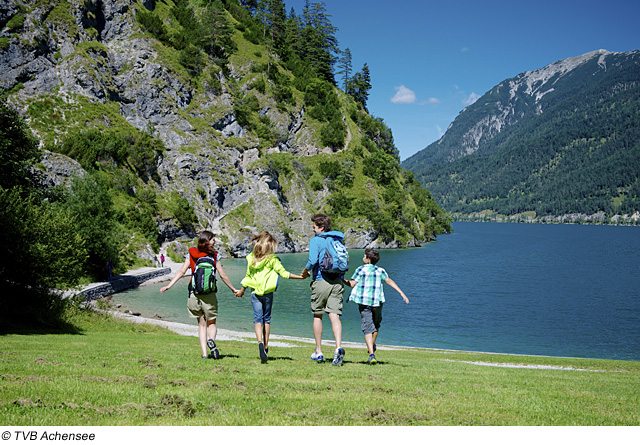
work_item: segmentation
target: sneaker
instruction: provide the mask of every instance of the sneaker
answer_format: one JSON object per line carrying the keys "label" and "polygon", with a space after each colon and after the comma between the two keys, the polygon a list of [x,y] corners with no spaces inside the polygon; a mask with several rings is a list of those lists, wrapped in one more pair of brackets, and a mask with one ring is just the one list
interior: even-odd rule
{"label": "sneaker", "polygon": [[369,355],[368,364],[373,365],[377,363],[377,362],[376,358],[374,354],[371,354]]}
{"label": "sneaker", "polygon": [[266,363],[268,360],[268,358],[265,347],[263,342],[259,342],[259,353],[262,363]]}
{"label": "sneaker", "polygon": [[200,358],[204,359],[208,359],[209,357],[205,355],[204,355]]}
{"label": "sneaker", "polygon": [[210,350],[210,357],[213,359],[217,359],[221,356],[220,355],[215,342],[213,339],[207,339],[207,344]]}
{"label": "sneaker", "polygon": [[375,342],[373,345],[373,348],[374,354],[377,349]]}
{"label": "sneaker", "polygon": [[323,362],[324,360],[324,358],[322,354],[318,354],[316,350],[313,351],[315,352],[311,355],[311,359],[317,362]]}
{"label": "sneaker", "polygon": [[337,366],[341,366],[342,364],[345,353],[345,350],[342,348],[337,348],[335,352],[334,357],[332,363],[332,365]]}

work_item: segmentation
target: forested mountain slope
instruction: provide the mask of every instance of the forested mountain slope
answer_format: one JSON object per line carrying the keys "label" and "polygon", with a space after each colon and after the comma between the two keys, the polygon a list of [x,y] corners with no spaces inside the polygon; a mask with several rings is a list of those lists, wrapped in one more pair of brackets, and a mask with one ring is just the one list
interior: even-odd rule
{"label": "forested mountain slope", "polygon": [[600,222],[636,222],[640,207],[640,51],[616,53],[600,50],[577,57],[559,61],[541,69],[526,72],[502,82],[461,112],[441,139],[403,162],[432,194],[439,204],[459,218],[485,218],[497,214],[541,221],[584,219]]}
{"label": "forested mountain slope", "polygon": [[[3,116],[13,125],[23,117],[27,132],[33,131],[40,154],[23,150],[31,161],[31,187],[39,193],[36,204],[55,207],[78,224],[88,261],[84,266],[85,273],[96,276],[108,259],[114,260],[118,272],[142,259],[152,260],[160,244],[179,240],[172,248],[179,254],[200,229],[213,229],[219,236],[218,248],[240,257],[248,252],[251,235],[267,229],[280,240],[279,251],[302,251],[311,235],[309,216],[320,211],[332,215],[336,229],[343,230],[349,247],[392,247],[415,246],[449,230],[449,218],[413,176],[401,168],[391,132],[381,119],[367,114],[366,102],[370,85],[368,66],[359,71],[350,68],[350,53],[341,50],[323,3],[309,3],[299,15],[277,0],[245,2],[234,0],[20,0],[6,4],[0,11],[0,86],[3,90]],[[335,70],[338,59],[348,74],[342,91],[337,85]],[[8,139],[3,147],[13,147],[10,155],[20,159],[21,151]]]}

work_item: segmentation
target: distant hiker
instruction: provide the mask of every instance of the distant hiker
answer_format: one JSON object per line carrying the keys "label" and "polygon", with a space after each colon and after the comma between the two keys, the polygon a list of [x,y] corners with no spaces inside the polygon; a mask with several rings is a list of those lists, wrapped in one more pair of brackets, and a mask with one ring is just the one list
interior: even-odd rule
{"label": "distant hiker", "polygon": [[[236,290],[233,286],[222,266],[219,253],[214,248],[215,241],[214,234],[209,231],[202,231],[199,236],[197,248],[190,248],[183,264],[168,285],[160,289],[161,293],[167,291],[191,268],[192,276],[188,288],[189,292],[187,307],[191,317],[198,318],[198,331],[203,360],[209,358],[218,359],[220,355],[215,341],[217,330],[216,324],[218,311],[217,290],[215,282],[215,272],[217,271],[222,280],[235,295]],[[207,346],[211,352],[207,354]]]}
{"label": "distant hiker", "polygon": [[336,231],[331,231],[331,220],[329,216],[322,214],[314,214],[311,219],[315,236],[310,240],[308,261],[300,276],[304,278],[312,275],[311,292],[311,308],[313,315],[313,331],[316,347],[310,359],[322,363],[324,359],[321,346],[322,340],[322,317],[325,312],[329,314],[336,345],[332,364],[341,367],[345,353],[341,343],[342,337],[342,327],[340,317],[342,315],[344,286],[342,280],[343,276],[323,270],[322,263],[328,250],[333,242],[344,243],[344,236],[342,232]]}
{"label": "distant hiker", "polygon": [[409,303],[408,298],[392,279],[388,275],[384,269],[376,265],[380,258],[379,251],[372,249],[366,249],[363,258],[364,265],[357,268],[350,280],[343,280],[343,282],[353,288],[348,301],[352,301],[358,304],[362,322],[362,328],[369,354],[368,363],[373,365],[377,362],[375,357],[376,343],[382,318],[382,309],[385,298],[382,283],[383,281],[400,293],[405,303]]}
{"label": "distant hiker", "polygon": [[293,274],[285,270],[280,261],[274,254],[277,247],[277,241],[268,231],[264,231],[252,238],[254,245],[253,251],[246,257],[247,263],[247,272],[241,283],[241,289],[234,294],[240,299],[244,294],[246,288],[252,288],[251,301],[253,312],[255,334],[258,342],[259,355],[263,363],[268,362],[268,352],[272,306],[274,294],[277,288],[280,276],[286,279],[303,279],[302,276]]}
{"label": "distant hiker", "polygon": [[160,259],[161,267],[164,267],[165,257],[162,253],[160,256]]}

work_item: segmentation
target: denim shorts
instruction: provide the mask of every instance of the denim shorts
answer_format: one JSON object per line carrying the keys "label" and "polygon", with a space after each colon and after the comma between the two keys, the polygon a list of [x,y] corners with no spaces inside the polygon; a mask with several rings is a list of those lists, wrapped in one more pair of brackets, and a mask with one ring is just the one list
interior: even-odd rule
{"label": "denim shorts", "polygon": [[370,306],[359,304],[359,311],[361,316],[362,324],[362,330],[365,335],[374,333],[378,331],[380,327],[382,319],[382,303],[380,303],[380,306]]}
{"label": "denim shorts", "polygon": [[273,301],[273,293],[268,293],[262,296],[258,296],[252,292],[251,295],[251,300],[253,311],[254,320],[254,324],[258,323],[265,324],[270,324],[271,318],[271,313]]}

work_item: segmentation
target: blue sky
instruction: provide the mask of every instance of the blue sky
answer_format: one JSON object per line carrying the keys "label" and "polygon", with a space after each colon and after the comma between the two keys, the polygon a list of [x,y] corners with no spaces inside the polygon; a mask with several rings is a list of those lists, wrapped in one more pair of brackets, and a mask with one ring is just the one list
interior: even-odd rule
{"label": "blue sky", "polygon": [[[523,72],[540,68],[559,60],[601,49],[618,52],[640,49],[640,0],[581,1],[543,0],[532,2],[493,0],[444,0],[439,2],[415,0],[384,1],[380,0],[325,0],[324,4],[332,24],[340,30],[336,34],[341,50],[351,49],[353,69],[358,72],[366,61],[371,71],[372,85],[368,102],[369,112],[383,119],[391,129],[402,161],[440,138],[457,115],[468,105],[502,81]],[[305,0],[285,0],[288,14],[292,6],[298,16],[302,14]]]}

